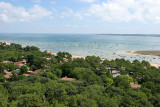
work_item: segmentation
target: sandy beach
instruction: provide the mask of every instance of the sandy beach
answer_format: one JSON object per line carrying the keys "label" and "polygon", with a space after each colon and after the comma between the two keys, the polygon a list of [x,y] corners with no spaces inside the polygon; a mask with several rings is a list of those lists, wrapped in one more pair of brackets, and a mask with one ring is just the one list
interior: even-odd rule
{"label": "sandy beach", "polygon": [[116,53],[122,54],[135,55],[148,56],[155,56],[160,57],[160,50],[143,50],[141,51],[119,51]]}

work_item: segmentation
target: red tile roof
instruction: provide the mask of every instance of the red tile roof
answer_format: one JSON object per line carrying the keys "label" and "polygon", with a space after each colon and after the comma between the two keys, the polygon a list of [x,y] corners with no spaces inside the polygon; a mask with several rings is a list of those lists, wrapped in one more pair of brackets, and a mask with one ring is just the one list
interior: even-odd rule
{"label": "red tile roof", "polygon": [[134,83],[130,83],[131,88],[141,88],[141,85],[136,84]]}
{"label": "red tile roof", "polygon": [[22,61],[18,62],[15,62],[14,65],[18,66],[22,66],[25,65],[20,62]]}
{"label": "red tile roof", "polygon": [[20,62],[22,63],[26,63],[28,61],[24,60],[22,61]]}
{"label": "red tile roof", "polygon": [[77,79],[73,78],[62,77],[60,80],[69,81],[75,81]]}
{"label": "red tile roof", "polygon": [[30,76],[32,74],[22,74],[25,76]]}
{"label": "red tile roof", "polygon": [[37,70],[29,73],[33,74],[32,75],[38,74],[41,70]]}
{"label": "red tile roof", "polygon": [[47,51],[47,53],[53,53],[51,51]]}
{"label": "red tile roof", "polygon": [[9,78],[11,78],[12,74],[11,73],[7,73],[7,74],[3,76],[8,79]]}

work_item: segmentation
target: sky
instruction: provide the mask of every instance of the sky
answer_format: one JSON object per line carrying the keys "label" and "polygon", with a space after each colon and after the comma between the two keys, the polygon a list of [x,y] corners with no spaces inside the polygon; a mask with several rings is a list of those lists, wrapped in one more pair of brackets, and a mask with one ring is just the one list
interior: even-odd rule
{"label": "sky", "polygon": [[66,34],[64,33],[71,34],[160,34],[160,0],[0,0],[0,33],[55,33]]}

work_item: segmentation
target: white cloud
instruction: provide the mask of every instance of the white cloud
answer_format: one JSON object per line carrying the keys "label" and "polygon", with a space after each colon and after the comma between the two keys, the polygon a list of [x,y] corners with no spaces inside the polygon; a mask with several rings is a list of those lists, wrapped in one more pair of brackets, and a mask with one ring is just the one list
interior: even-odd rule
{"label": "white cloud", "polygon": [[50,16],[49,19],[53,20],[54,18],[54,16]]}
{"label": "white cloud", "polygon": [[25,8],[21,7],[16,7],[10,4],[11,3],[0,2],[0,21],[7,22],[13,22],[17,21],[24,22],[28,22],[39,19],[46,16],[50,16],[52,13],[44,8],[38,5],[35,5],[27,11]]}
{"label": "white cloud", "polygon": [[66,24],[68,25],[64,25],[64,27],[69,28],[77,28],[78,26],[79,25],[74,25]]}
{"label": "white cloud", "polygon": [[81,20],[83,20],[83,16],[82,12],[75,12],[71,9],[70,8],[66,8],[65,7],[66,11],[62,12],[60,17],[63,18],[68,17],[77,18]]}
{"label": "white cloud", "polygon": [[160,0],[122,0],[109,0],[109,1],[101,3],[102,4],[94,4],[88,9],[88,13],[90,16],[94,16],[102,18],[103,21],[121,21],[126,22],[134,20],[144,22],[147,18],[147,20],[151,20],[158,23],[160,22]]}
{"label": "white cloud", "polygon": [[98,0],[96,0],[80,0],[78,1],[85,2],[91,3],[96,1]]}
{"label": "white cloud", "polygon": [[57,4],[57,2],[55,1],[51,1],[50,4]]}
{"label": "white cloud", "polygon": [[32,2],[37,3],[41,3],[41,0],[32,0]]}

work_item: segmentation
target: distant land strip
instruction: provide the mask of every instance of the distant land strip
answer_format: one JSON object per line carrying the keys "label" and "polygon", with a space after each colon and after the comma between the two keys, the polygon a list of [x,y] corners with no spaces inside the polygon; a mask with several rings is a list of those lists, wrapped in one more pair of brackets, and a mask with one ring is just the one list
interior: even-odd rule
{"label": "distant land strip", "polygon": [[160,50],[144,50],[140,51],[120,51],[117,53],[124,54],[137,55],[151,56],[158,56],[159,58],[160,54]]}

